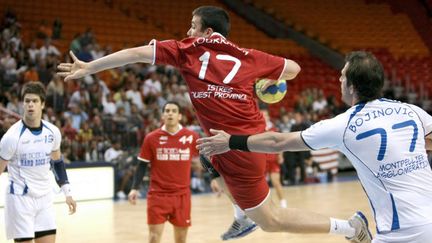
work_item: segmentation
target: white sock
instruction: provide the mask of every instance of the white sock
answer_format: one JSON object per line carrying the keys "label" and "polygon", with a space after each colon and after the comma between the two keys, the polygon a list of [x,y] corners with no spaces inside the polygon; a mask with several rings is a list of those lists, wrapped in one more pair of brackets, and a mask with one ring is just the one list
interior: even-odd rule
{"label": "white sock", "polygon": [[332,218],[330,218],[330,224],[331,222],[329,234],[333,234],[342,235],[346,236],[350,238],[354,236],[355,234],[355,228],[351,227],[351,226],[347,220],[343,220]]}
{"label": "white sock", "polygon": [[234,218],[237,219],[244,219],[246,216],[244,212],[237,204],[233,204],[234,212]]}
{"label": "white sock", "polygon": [[280,199],[280,206],[283,208],[287,208],[287,203],[286,199],[282,199],[281,201]]}

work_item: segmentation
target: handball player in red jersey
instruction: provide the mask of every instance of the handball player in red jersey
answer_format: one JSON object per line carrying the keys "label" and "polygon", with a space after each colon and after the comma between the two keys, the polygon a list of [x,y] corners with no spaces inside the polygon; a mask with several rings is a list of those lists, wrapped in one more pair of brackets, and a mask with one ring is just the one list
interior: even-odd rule
{"label": "handball player in red jersey", "polygon": [[[191,27],[187,33],[188,38],[181,40],[151,41],[149,45],[122,50],[88,63],[79,60],[71,53],[74,63],[63,63],[58,66],[60,76],[65,77],[65,81],[76,79],[108,69],[139,62],[174,66],[181,72],[189,88],[189,94],[201,127],[209,135],[209,129],[223,130],[231,134],[245,135],[265,132],[266,123],[254,98],[254,85],[256,80],[264,78],[270,80],[263,86],[263,90],[280,79],[291,80],[301,71],[299,65],[294,61],[255,50],[240,47],[226,38],[230,28],[229,16],[225,10],[212,6],[202,6],[192,12]],[[365,229],[366,225],[355,226],[350,222],[327,217],[301,209],[281,208],[273,204],[269,198],[269,187],[266,181],[266,154],[232,150],[226,153],[211,157],[212,164],[223,180],[236,204],[245,211],[246,215],[260,226],[264,231],[273,232],[318,233],[332,233],[344,235],[350,238],[355,237]],[[239,228],[235,221],[233,226]],[[241,231],[238,236],[244,235]]]}
{"label": "handball player in red jersey", "polygon": [[138,190],[145,174],[148,163],[151,167],[150,176],[150,184],[147,199],[147,220],[149,227],[149,243],[156,243],[160,242],[165,222],[168,221],[174,226],[174,237],[176,243],[182,243],[186,242],[187,231],[191,223],[191,194],[190,189],[191,167],[191,163],[194,158],[198,163],[198,153],[195,147],[198,134],[185,128],[179,123],[182,118],[181,108],[178,103],[169,101],[163,107],[162,117],[164,124],[161,128],[157,129],[146,136],[142,145],[138,159],[140,160],[134,178],[131,192],[129,194],[129,201],[135,206],[138,195]]}

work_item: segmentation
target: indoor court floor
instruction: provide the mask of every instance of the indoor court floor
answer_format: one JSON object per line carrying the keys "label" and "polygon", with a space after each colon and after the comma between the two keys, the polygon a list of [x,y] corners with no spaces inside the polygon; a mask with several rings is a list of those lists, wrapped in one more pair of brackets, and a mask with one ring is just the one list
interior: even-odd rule
{"label": "indoor court floor", "polygon": [[[68,215],[66,204],[55,204],[58,225],[57,236],[57,242],[62,243],[129,243],[148,242],[148,229],[146,223],[146,200],[140,200],[137,205],[133,206],[126,201],[101,200],[97,201],[78,202],[77,213],[73,215]],[[349,218],[355,211],[360,210],[367,216],[370,224],[370,228],[375,234],[375,226],[366,197],[359,182],[355,180],[353,181],[290,187],[284,187],[284,192],[287,198],[289,207],[311,210],[329,216],[345,219]],[[223,196],[218,198],[215,194],[204,194],[192,196],[192,224],[188,234],[188,243],[212,243],[221,242],[220,235],[231,225],[233,218],[233,210],[227,198]],[[281,242],[298,243],[337,243],[348,242],[341,236],[333,236],[326,234],[318,234],[314,235],[283,233],[267,233],[260,229],[243,238],[230,242],[241,243],[277,243]],[[161,243],[174,243],[172,226],[167,222]],[[0,242],[12,243],[12,241],[6,241],[4,227],[4,210],[0,207]],[[276,196],[271,194],[274,201]]]}

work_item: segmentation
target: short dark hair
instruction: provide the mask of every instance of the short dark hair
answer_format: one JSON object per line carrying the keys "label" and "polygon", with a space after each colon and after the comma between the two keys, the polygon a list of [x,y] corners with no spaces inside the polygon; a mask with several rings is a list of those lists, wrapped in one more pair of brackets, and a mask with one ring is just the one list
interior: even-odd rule
{"label": "short dark hair", "polygon": [[228,36],[230,29],[230,19],[228,13],[223,9],[219,7],[211,6],[203,6],[196,8],[192,13],[193,16],[199,16],[201,19],[201,24],[203,29],[208,28],[212,28],[214,32],[217,32],[226,37]]}
{"label": "short dark hair", "polygon": [[353,51],[355,52],[348,53],[345,60],[348,64],[348,67],[346,71],[347,86],[353,85],[355,91],[357,95],[360,102],[365,102],[373,100],[379,98],[382,94],[382,90],[384,83],[384,72],[382,64],[378,61],[376,57],[371,53],[363,51]]}
{"label": "short dark hair", "polygon": [[32,81],[33,82],[29,82],[24,85],[21,92],[21,100],[23,100],[26,94],[35,94],[39,96],[41,101],[41,102],[45,102],[46,97],[46,93],[44,85],[40,82]]}
{"label": "short dark hair", "polygon": [[175,101],[167,101],[162,108],[162,112],[164,112],[167,105],[170,104],[176,105],[178,107],[179,113],[180,114],[182,113],[182,109],[179,103]]}

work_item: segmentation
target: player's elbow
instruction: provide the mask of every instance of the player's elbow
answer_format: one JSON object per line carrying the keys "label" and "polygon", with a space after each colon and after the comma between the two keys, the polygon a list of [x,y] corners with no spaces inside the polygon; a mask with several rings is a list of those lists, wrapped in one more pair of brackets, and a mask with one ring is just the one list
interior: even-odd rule
{"label": "player's elbow", "polygon": [[290,80],[295,78],[301,70],[301,68],[299,65],[299,64],[292,60],[286,59],[286,63],[284,73],[281,79]]}
{"label": "player's elbow", "polygon": [[294,76],[294,77],[298,75],[299,72],[300,74],[301,69],[300,65],[297,63],[291,60],[290,60],[292,63],[292,73]]}

